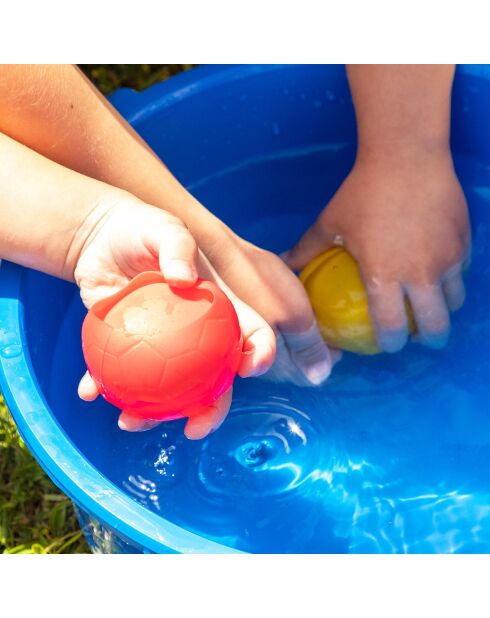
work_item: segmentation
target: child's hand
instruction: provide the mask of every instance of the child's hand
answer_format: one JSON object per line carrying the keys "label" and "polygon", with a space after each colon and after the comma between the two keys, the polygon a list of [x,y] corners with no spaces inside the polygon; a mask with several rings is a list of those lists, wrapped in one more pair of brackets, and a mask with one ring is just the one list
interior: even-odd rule
{"label": "child's hand", "polygon": [[[111,202],[103,202],[87,217],[77,233],[71,248],[79,246],[79,253],[73,275],[80,288],[83,302],[89,308],[98,300],[113,294],[124,286],[138,273],[147,270],[161,270],[167,281],[178,287],[192,286],[196,281],[198,273],[214,280],[226,288],[203,258],[198,259],[198,248],[189,231],[179,219],[155,207],[147,205],[128,194],[117,192],[118,200]],[[260,374],[267,370],[274,360],[275,346],[274,334],[266,322],[254,311],[227,291],[236,308],[244,338],[244,352],[239,372],[242,377]],[[185,430],[187,437],[194,439],[202,438],[221,424],[228,412],[231,402],[231,389],[212,405],[207,412],[188,420]],[[156,426],[157,422],[147,422],[123,412],[119,419],[119,426],[129,431],[140,431]],[[98,387],[87,372],[80,382],[79,395],[83,400],[93,400],[99,395]]]}
{"label": "child's hand", "polygon": [[440,347],[446,342],[449,329],[449,311],[456,310],[463,304],[465,296],[462,271],[470,253],[470,232],[466,202],[453,168],[450,153],[437,154],[421,149],[412,153],[401,150],[398,157],[365,157],[359,160],[327,207],[293,250],[287,254],[286,261],[294,269],[300,269],[315,256],[329,247],[337,234],[343,238],[346,247],[358,261],[367,290],[371,315],[377,331],[379,345],[384,351],[393,352],[403,347],[407,339],[407,319],[404,304],[404,293],[409,298],[417,325],[418,339],[429,346]]}
{"label": "child's hand", "polygon": [[341,357],[339,351],[330,351],[320,335],[311,306],[303,286],[296,275],[290,270],[278,256],[247,242],[220,224],[215,230],[216,237],[213,244],[218,250],[208,250],[207,255],[210,261],[221,277],[237,296],[260,314],[273,327],[276,337],[276,360],[265,377],[278,381],[288,381],[301,386],[319,385],[327,379],[331,372],[333,364]]}

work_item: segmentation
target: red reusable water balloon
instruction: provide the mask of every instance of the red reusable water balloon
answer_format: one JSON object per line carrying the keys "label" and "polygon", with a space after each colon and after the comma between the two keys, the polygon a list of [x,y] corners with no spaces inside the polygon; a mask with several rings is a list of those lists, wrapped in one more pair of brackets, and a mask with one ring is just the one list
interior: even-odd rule
{"label": "red reusable water balloon", "polygon": [[87,314],[82,326],[82,347],[88,371],[99,387],[102,395],[109,402],[135,416],[155,420],[169,420],[198,414],[230,388],[238,369],[242,348],[242,338],[237,316],[232,303],[217,285],[202,279],[192,288],[177,288],[169,286],[159,272],[144,272],[135,277],[126,287],[114,295],[95,304]]}

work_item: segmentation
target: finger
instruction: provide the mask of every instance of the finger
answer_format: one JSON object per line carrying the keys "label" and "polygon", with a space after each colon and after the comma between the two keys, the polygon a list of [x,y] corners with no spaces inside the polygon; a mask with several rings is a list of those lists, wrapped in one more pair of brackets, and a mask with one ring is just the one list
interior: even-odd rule
{"label": "finger", "polygon": [[408,322],[402,287],[397,283],[379,283],[365,276],[365,284],[368,300],[370,316],[375,329],[378,346],[383,352],[394,353],[405,347],[408,337]]}
{"label": "finger", "polygon": [[465,298],[465,289],[462,276],[461,265],[458,265],[445,274],[442,279],[442,288],[447,305],[450,311],[456,311],[463,306]]}
{"label": "finger", "polygon": [[405,285],[413,311],[414,316],[417,326],[417,335],[416,340],[430,347],[438,349],[443,347],[447,342],[449,332],[450,322],[448,310],[443,292],[442,287],[438,282],[433,284],[419,285]]}
{"label": "finger", "polygon": [[97,384],[89,373],[88,370],[84,375],[80,381],[78,388],[78,394],[81,399],[85,401],[92,401],[96,399],[100,393],[99,388]]}
{"label": "finger", "polygon": [[[273,364],[270,370],[266,373],[265,378],[274,382],[287,382],[302,387],[307,387],[313,384],[291,357],[291,352],[286,343],[282,333],[278,332],[276,335],[276,356]],[[342,357],[342,351],[335,349],[330,349],[331,362],[333,367]]]}
{"label": "finger", "polygon": [[275,359],[271,367],[267,372],[264,377],[268,380],[281,383],[286,382],[302,387],[311,386],[311,384],[300,370],[291,359],[290,353],[283,336],[280,332],[276,332],[276,354]]}
{"label": "finger", "polygon": [[238,372],[241,377],[256,377],[263,374],[268,371],[274,361],[276,350],[276,342],[274,332],[264,319],[249,306],[245,303],[235,297],[234,303],[244,340],[242,357]]}
{"label": "finger", "polygon": [[309,228],[296,245],[290,250],[282,254],[281,257],[290,268],[295,271],[299,271],[316,256],[333,246],[339,233],[327,230],[318,220],[313,226]]}
{"label": "finger", "polygon": [[217,430],[226,417],[230,408],[232,399],[232,387],[226,392],[204,412],[198,415],[190,417],[185,427],[184,432],[187,438],[191,440],[196,440],[204,438],[210,433]]}
{"label": "finger", "polygon": [[331,372],[333,364],[332,356],[319,331],[316,323],[313,323],[310,328],[304,331],[297,333],[281,331],[292,361],[311,385],[319,385],[325,381],[329,376]]}
{"label": "finger", "polygon": [[118,425],[120,429],[125,431],[132,432],[140,432],[149,430],[159,425],[161,421],[150,420],[139,417],[133,415],[128,411],[124,410],[120,415],[118,421]]}
{"label": "finger", "polygon": [[159,212],[158,222],[149,233],[148,239],[152,252],[158,254],[160,269],[168,283],[180,287],[188,287],[194,285],[197,279],[197,260],[198,250],[196,242],[189,231],[179,219],[165,213]]}

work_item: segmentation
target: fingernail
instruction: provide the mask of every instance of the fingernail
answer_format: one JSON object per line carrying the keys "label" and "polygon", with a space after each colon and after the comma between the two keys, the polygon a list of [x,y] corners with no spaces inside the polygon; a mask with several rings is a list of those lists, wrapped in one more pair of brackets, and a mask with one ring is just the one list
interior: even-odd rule
{"label": "fingernail", "polygon": [[190,280],[194,279],[195,275],[194,271],[188,263],[182,260],[171,260],[166,269],[166,276],[171,279],[180,280]]}
{"label": "fingernail", "polygon": [[319,362],[304,368],[303,369],[305,375],[308,380],[314,385],[319,385],[326,380],[329,376],[331,372],[331,364],[328,360],[323,360]]}
{"label": "fingernail", "polygon": [[394,353],[398,352],[406,345],[408,337],[408,333],[406,329],[398,329],[400,330],[387,331],[383,331],[379,333],[378,338],[378,344],[381,350],[387,353]]}

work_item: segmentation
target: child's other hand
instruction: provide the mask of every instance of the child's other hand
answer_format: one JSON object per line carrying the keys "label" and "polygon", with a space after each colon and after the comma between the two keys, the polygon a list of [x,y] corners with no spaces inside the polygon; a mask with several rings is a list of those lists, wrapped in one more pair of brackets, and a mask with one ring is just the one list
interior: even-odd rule
{"label": "child's other hand", "polygon": [[[78,257],[75,261],[74,278],[80,289],[83,302],[89,308],[100,299],[113,294],[123,287],[137,274],[146,270],[160,270],[168,282],[178,287],[186,287],[194,285],[199,274],[214,280],[225,287],[203,258],[199,258],[197,245],[185,225],[176,217],[140,201],[129,194],[118,192],[115,200],[100,203],[85,220],[76,235],[70,251],[77,251]],[[244,338],[244,352],[239,370],[241,377],[257,375],[267,370],[274,360],[275,340],[272,329],[257,313],[230,294],[231,299],[236,308]],[[205,412],[188,420],[185,430],[187,437],[193,439],[203,438],[222,423],[231,406],[231,388]],[[123,412],[119,419],[119,427],[129,431],[140,431],[156,426],[157,422],[146,422]],[[81,398],[88,401],[95,399],[99,394],[97,386],[87,372],[80,382],[79,393]]]}
{"label": "child's other hand", "polygon": [[235,295],[240,298],[248,309],[252,308],[262,316],[272,327],[276,336],[276,357],[273,365],[264,377],[277,381],[288,381],[300,386],[319,385],[327,379],[331,372],[333,364],[340,358],[340,351],[329,349],[320,335],[310,303],[303,286],[297,277],[276,254],[262,249],[242,239],[220,222],[214,230],[212,246],[207,248],[206,255],[210,262]]}
{"label": "child's other hand", "polygon": [[327,207],[294,248],[287,254],[286,261],[294,269],[302,269],[313,257],[330,247],[336,234],[343,237],[345,245],[358,262],[367,290],[370,309],[381,350],[394,353],[405,345],[408,334],[404,295],[410,300],[417,326],[417,340],[436,349],[446,343],[450,326],[449,313],[462,306],[465,295],[462,273],[470,254],[470,231],[466,201],[453,167],[450,153],[436,154],[422,150],[393,157],[369,157],[359,160]]}

